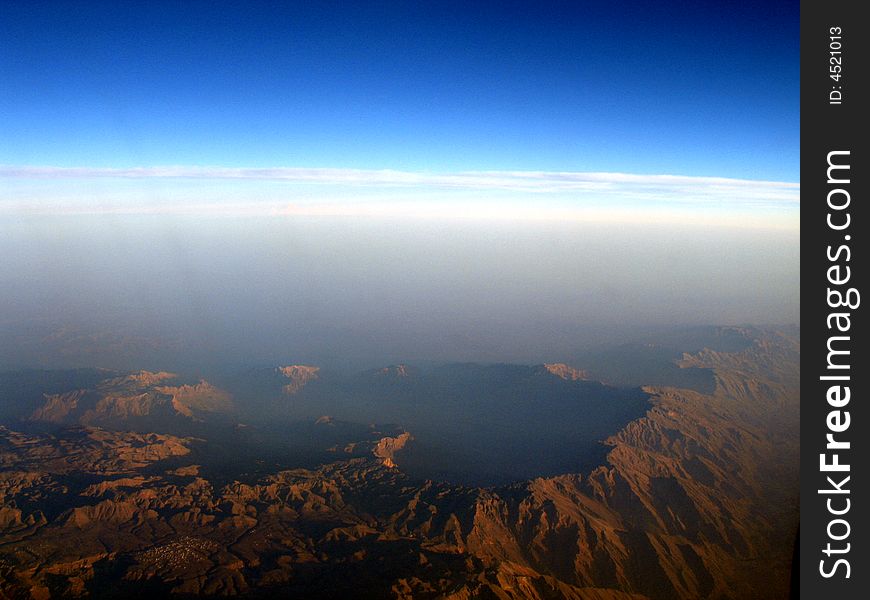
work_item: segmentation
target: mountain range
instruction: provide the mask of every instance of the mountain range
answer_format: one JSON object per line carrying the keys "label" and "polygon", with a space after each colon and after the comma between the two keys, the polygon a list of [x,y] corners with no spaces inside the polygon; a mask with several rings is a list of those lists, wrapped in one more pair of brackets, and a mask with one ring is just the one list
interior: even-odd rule
{"label": "mountain range", "polygon": [[222,595],[256,597],[669,599],[674,598],[787,598],[798,513],[799,337],[795,330],[728,328],[727,335],[745,340],[737,346],[684,353],[674,368],[709,373],[713,386],[648,385],[628,388],[594,381],[585,366],[550,363],[536,366],[457,364],[422,369],[400,364],[355,374],[336,374],[312,365],[282,365],[227,374],[212,382],[165,372],[23,371],[0,374],[0,598],[96,597],[103,598]]}

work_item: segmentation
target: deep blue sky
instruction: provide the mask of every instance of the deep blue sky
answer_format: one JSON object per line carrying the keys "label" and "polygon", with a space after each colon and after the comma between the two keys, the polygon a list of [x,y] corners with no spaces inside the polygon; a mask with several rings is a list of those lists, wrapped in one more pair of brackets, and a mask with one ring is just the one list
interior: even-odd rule
{"label": "deep blue sky", "polygon": [[108,167],[172,165],[356,167],[438,171],[512,169],[666,173],[799,181],[799,2],[641,2],[492,3],[448,2],[314,3],[9,2],[0,3],[0,164]]}

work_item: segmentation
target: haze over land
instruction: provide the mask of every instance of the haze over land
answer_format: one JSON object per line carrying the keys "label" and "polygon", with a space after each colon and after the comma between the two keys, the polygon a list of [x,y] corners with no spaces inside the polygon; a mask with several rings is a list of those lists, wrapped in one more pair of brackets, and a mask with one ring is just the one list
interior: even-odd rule
{"label": "haze over land", "polygon": [[459,3],[260,4],[222,9],[197,3],[120,6],[80,3],[59,9],[46,3],[8,1],[0,13],[0,139],[0,368],[32,365],[175,369],[185,366],[313,362],[355,369],[399,362],[510,361],[530,364],[571,359],[582,347],[638,339],[638,328],[703,324],[794,323],[799,319],[798,12],[790,1],[740,6],[729,3],[480,3],[474,11]]}
{"label": "haze over land", "polygon": [[499,361],[533,363],[568,360],[593,344],[635,341],[652,326],[798,322],[798,234],[794,231],[669,225],[632,225],[484,220],[450,221],[402,218],[93,216],[0,218],[0,300],[4,307],[1,319],[0,367],[38,366],[177,369],[181,367],[308,362],[351,369],[401,362]]}
{"label": "haze over land", "polygon": [[738,6],[731,3],[480,3],[473,11],[460,3],[320,3],[309,5],[253,3],[250,10],[168,2],[130,9],[85,2],[65,7],[10,0],[1,9],[0,170],[0,365],[91,366],[178,368],[182,364],[314,362],[360,368],[405,361],[502,360],[529,363],[569,359],[578,344],[634,338],[633,326],[793,322],[798,321],[799,128],[798,11],[791,1]]}

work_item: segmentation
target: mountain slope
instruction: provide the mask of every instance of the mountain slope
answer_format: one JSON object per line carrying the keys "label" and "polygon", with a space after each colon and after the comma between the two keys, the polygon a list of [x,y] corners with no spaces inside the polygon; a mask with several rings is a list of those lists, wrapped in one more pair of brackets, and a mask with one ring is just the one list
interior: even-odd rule
{"label": "mountain slope", "polygon": [[203,380],[193,385],[185,384],[178,386],[165,385],[177,376],[171,373],[142,371],[131,374],[105,379],[92,387],[59,393],[43,393],[42,398],[26,419],[33,422],[51,423],[57,425],[86,425],[107,427],[117,429],[150,427],[160,431],[173,430],[180,422],[200,420],[210,413],[230,413],[233,409],[231,395]]}
{"label": "mountain slope", "polygon": [[673,388],[649,388],[654,408],[607,441],[612,447],[605,465],[585,476],[567,476],[536,480],[511,493],[485,495],[477,504],[473,528],[469,535],[469,550],[490,560],[515,562],[577,585],[612,586],[661,598],[735,597],[740,598],[785,597],[797,522],[798,481],[799,343],[787,337],[753,331],[754,345],[743,352],[727,354],[705,352],[684,358],[684,366],[702,365],[715,370],[717,386],[712,396]]}

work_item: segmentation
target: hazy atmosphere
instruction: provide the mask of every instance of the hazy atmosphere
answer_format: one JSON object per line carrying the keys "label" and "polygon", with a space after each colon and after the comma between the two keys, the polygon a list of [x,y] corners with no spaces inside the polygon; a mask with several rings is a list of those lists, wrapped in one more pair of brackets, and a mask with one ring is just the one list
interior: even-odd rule
{"label": "hazy atmosphere", "polygon": [[2,367],[37,366],[162,367],[185,364],[306,362],[369,367],[400,361],[445,361],[468,360],[536,362],[566,358],[596,328],[618,340],[636,326],[798,322],[798,234],[792,230],[658,224],[654,225],[541,221],[320,217],[100,216],[7,217],[0,222],[0,301],[3,305]]}

